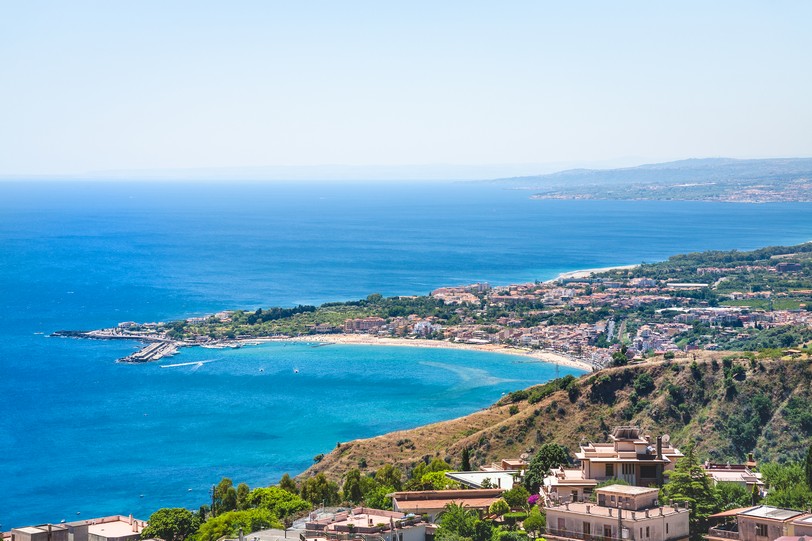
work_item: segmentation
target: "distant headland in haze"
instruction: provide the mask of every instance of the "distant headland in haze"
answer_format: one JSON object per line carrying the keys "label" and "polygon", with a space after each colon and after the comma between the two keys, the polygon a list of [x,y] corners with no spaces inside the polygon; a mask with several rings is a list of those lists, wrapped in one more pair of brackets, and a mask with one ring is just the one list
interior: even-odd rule
{"label": "distant headland in haze", "polygon": [[663,200],[687,200],[753,203],[776,202],[812,202],[812,158],[802,158],[737,160],[726,158],[705,159],[693,159],[616,169],[574,169],[548,174],[498,179],[495,183],[508,187],[536,191],[532,198],[541,199]]}
{"label": "distant headland in haze", "polygon": [[532,197],[538,199],[671,200],[697,200],[739,202],[812,202],[812,158],[739,159],[725,158],[692,159],[639,165],[640,159],[624,158],[608,161],[504,164],[467,164],[355,165],[340,164],[238,167],[108,170],[58,175],[2,175],[0,180],[69,180],[108,181],[113,180],[223,182],[327,181],[332,182],[465,181],[485,182],[506,188],[533,191]]}

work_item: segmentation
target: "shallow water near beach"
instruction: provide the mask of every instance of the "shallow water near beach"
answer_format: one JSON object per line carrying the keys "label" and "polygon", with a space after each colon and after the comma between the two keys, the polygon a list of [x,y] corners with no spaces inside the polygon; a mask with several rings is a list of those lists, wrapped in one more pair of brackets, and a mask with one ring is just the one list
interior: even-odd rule
{"label": "shallow water near beach", "polygon": [[[477,185],[230,185],[51,183],[0,183],[0,308],[6,316],[0,330],[0,458],[0,528],[118,513],[147,518],[157,507],[198,506],[208,501],[208,488],[225,475],[254,486],[275,482],[283,472],[297,473],[340,442],[463,415],[493,403],[502,393],[555,377],[557,368],[518,357],[471,351],[341,345],[271,344],[234,350],[185,349],[178,356],[150,365],[123,365],[113,362],[138,347],[136,343],[47,338],[54,330],[99,328],[125,321],[166,321],[228,309],[356,299],[370,294],[425,294],[435,287],[486,280],[498,284],[550,279],[562,271],[659,260],[678,252],[708,249],[745,249],[812,240],[812,204],[743,205],[679,202],[530,201],[527,193]],[[160,365],[194,363],[165,369]]]}

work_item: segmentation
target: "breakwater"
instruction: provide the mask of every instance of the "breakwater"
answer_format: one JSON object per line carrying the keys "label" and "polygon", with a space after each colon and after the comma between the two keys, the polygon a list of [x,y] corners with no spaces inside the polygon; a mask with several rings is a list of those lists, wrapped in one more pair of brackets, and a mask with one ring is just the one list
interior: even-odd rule
{"label": "breakwater", "polygon": [[134,340],[147,343],[143,348],[116,361],[122,363],[142,363],[156,361],[162,358],[178,354],[179,348],[189,345],[185,342],[171,340],[163,336],[123,331],[117,328],[112,329],[103,329],[90,331],[62,330],[54,332],[50,336],[55,337],[80,338],[102,340]]}

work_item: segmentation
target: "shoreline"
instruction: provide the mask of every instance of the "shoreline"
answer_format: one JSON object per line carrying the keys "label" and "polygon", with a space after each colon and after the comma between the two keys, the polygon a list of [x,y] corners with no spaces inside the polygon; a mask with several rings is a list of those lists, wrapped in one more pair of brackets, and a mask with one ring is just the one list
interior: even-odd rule
{"label": "shoreline", "polygon": [[408,347],[419,348],[451,349],[497,353],[533,359],[542,362],[575,368],[589,372],[594,371],[594,366],[588,362],[572,358],[566,355],[546,350],[536,350],[514,347],[498,344],[473,344],[434,340],[380,337],[363,334],[315,334],[293,337],[266,339],[246,339],[246,342],[256,342],[260,340],[267,343],[274,342],[287,342],[298,343],[317,342],[331,344]]}
{"label": "shoreline", "polygon": [[548,281],[548,283],[564,279],[577,279],[586,278],[594,274],[617,270],[627,270],[636,268],[640,266],[640,264],[629,264],[627,265],[621,265],[579,270],[569,271],[561,273],[553,279]]}

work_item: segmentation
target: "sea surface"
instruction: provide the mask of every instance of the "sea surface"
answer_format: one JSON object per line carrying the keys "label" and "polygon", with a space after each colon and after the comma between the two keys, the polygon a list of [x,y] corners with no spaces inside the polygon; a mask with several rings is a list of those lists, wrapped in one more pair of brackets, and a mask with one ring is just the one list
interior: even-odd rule
{"label": "sea surface", "polygon": [[[137,349],[137,343],[48,338],[54,330],[100,328],[126,321],[165,321],[232,309],[358,299],[375,292],[387,295],[426,294],[436,287],[484,281],[502,284],[551,279],[562,271],[663,260],[674,253],[711,249],[745,249],[812,240],[812,205],[530,200],[529,193],[480,184],[448,183],[204,184],[206,183],[0,182],[0,472],[0,529],[119,513],[146,518],[158,507],[206,504],[209,487],[225,475],[256,487],[274,482],[285,472],[296,474],[341,442],[454,417],[488,406],[504,393],[574,371],[512,356],[451,350],[338,345],[274,344],[231,350],[186,349],[171,359],[148,365],[119,365],[114,360]],[[212,362],[167,368],[161,365],[199,361]]]}

